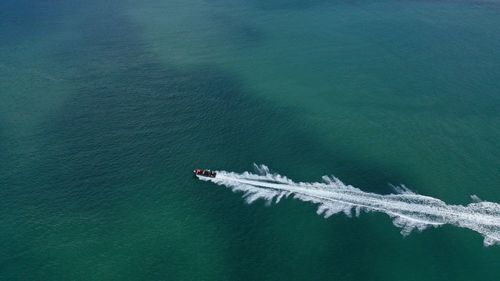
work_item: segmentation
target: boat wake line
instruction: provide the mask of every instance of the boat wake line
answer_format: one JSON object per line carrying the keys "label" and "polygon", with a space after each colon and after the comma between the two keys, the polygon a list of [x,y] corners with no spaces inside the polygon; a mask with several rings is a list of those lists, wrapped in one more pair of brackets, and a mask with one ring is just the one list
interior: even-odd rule
{"label": "boat wake line", "polygon": [[311,202],[318,205],[317,213],[327,218],[335,214],[342,212],[350,217],[354,211],[356,217],[362,212],[381,212],[391,216],[394,225],[401,228],[401,234],[406,236],[414,230],[421,231],[431,226],[436,227],[447,224],[470,229],[483,235],[485,246],[500,244],[500,204],[482,201],[475,195],[470,196],[474,202],[465,206],[459,205],[449,205],[439,199],[414,193],[404,186],[394,186],[394,194],[382,195],[363,191],[350,185],[346,185],[336,177],[323,176],[323,182],[306,183],[302,182],[295,182],[284,176],[270,172],[267,166],[255,164],[256,173],[245,172],[241,173],[218,171],[216,177],[198,177],[202,180],[209,181],[227,187],[236,192],[244,192],[243,196],[249,204],[261,198],[270,203],[274,201],[278,203],[282,198],[291,196],[302,201]]}

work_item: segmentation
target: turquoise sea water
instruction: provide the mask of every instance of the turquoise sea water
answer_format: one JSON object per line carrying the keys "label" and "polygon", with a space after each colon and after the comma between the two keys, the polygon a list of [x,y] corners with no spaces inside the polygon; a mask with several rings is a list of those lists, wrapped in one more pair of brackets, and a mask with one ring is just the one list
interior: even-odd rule
{"label": "turquoise sea water", "polygon": [[392,191],[387,183],[404,184],[416,191],[455,204],[468,204],[471,193],[491,202],[500,202],[500,4],[487,1],[367,1],[281,0],[63,1],[3,0],[0,9],[0,280],[496,280],[500,274],[500,246],[483,247],[481,235],[468,230],[446,226],[402,237],[385,214],[365,214],[353,220],[339,215],[328,219],[317,216],[313,205],[289,199],[277,205],[245,204],[240,195],[190,177],[194,166],[242,172],[251,169],[251,163],[262,163],[298,181],[314,181],[328,173],[366,191],[385,194]]}

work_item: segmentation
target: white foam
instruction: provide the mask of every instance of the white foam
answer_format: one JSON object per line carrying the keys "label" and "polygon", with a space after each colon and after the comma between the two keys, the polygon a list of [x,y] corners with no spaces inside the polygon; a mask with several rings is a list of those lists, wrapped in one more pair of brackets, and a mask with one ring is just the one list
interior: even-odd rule
{"label": "white foam", "polygon": [[236,192],[243,192],[246,202],[252,203],[260,198],[270,203],[274,200],[277,204],[283,197],[292,196],[297,199],[319,205],[317,213],[326,218],[341,212],[351,217],[354,209],[354,215],[359,216],[362,211],[367,212],[373,211],[385,213],[393,219],[393,224],[401,229],[401,235],[408,235],[414,230],[421,231],[430,226],[435,227],[445,224],[449,224],[473,230],[484,236],[484,246],[500,244],[500,204],[482,201],[476,196],[472,197],[475,202],[466,206],[456,205],[449,205],[438,199],[414,193],[404,186],[394,187],[395,194],[382,195],[363,191],[350,185],[346,185],[336,177],[323,176],[323,182],[306,183],[302,182],[295,182],[282,175],[270,173],[269,169],[266,165],[255,166],[257,174],[246,172],[240,174],[232,172],[218,171],[216,178],[200,177],[200,179],[213,182],[219,185],[228,187]]}

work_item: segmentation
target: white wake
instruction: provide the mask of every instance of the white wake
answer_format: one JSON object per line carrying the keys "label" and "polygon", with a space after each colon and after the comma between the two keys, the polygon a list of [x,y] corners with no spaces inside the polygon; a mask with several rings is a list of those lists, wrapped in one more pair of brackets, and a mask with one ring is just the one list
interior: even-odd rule
{"label": "white wake", "polygon": [[284,197],[292,196],[297,199],[318,204],[317,213],[326,217],[342,212],[348,216],[352,216],[353,211],[357,217],[362,211],[367,212],[375,211],[385,213],[391,217],[395,226],[400,227],[402,235],[408,235],[415,229],[421,231],[430,226],[437,227],[444,224],[449,224],[473,230],[484,236],[484,246],[500,244],[500,204],[482,201],[476,196],[470,196],[475,201],[466,206],[458,205],[449,205],[438,199],[417,194],[402,186],[394,187],[395,194],[382,195],[363,191],[345,183],[334,177],[323,176],[323,182],[306,183],[293,181],[284,176],[271,173],[265,165],[255,166],[257,173],[238,173],[222,171],[217,171],[216,178],[198,177],[202,180],[209,181],[229,188],[236,192],[243,192],[247,202],[251,203],[259,199],[277,203]]}

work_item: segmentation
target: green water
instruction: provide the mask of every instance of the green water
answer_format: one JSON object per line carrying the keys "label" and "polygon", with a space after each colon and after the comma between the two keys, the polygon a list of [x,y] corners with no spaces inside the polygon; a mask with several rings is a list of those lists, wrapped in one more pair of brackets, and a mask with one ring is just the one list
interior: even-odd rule
{"label": "green water", "polygon": [[327,219],[317,216],[313,205],[291,199],[269,207],[262,203],[246,205],[239,195],[211,184],[193,180],[190,173],[195,166],[244,172],[253,162],[266,164],[276,171],[300,181],[314,181],[328,173],[368,192],[390,193],[389,183],[403,183],[420,193],[442,199],[451,204],[468,204],[471,193],[492,202],[500,202],[500,4],[484,1],[382,1],[360,2],[281,0],[61,1],[3,0],[0,9],[0,280],[471,280],[497,280],[500,275],[500,246],[484,248],[479,233],[447,226],[402,237],[385,214],[365,214],[353,220],[340,215]]}

